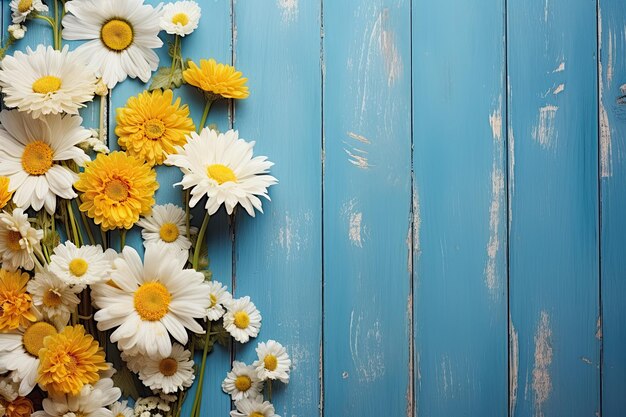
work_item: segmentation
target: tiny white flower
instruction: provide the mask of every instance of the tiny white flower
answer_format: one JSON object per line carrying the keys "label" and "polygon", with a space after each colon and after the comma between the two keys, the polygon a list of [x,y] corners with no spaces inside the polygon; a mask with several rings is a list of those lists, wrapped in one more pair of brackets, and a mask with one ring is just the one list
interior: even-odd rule
{"label": "tiny white flower", "polygon": [[291,360],[284,347],[279,343],[273,340],[269,340],[266,344],[262,342],[257,346],[256,351],[259,359],[252,364],[256,368],[258,376],[261,380],[265,380],[269,379],[273,380],[277,379],[284,383],[289,383],[290,374]]}
{"label": "tiny white flower", "polygon": [[48,12],[48,7],[40,0],[11,0],[10,6],[12,13],[12,19],[13,23],[20,23],[24,22],[28,18],[31,13],[36,12]]}
{"label": "tiny white flower", "polygon": [[18,268],[22,268],[26,270],[32,270],[34,266],[33,252],[41,250],[40,242],[43,237],[43,231],[33,228],[30,223],[27,216],[21,208],[17,208],[10,214],[6,212],[0,213],[0,261],[4,269],[14,271]]}
{"label": "tiny white flower", "polygon": [[193,360],[191,360],[191,352],[178,343],[174,343],[170,355],[166,357],[158,359],[151,358],[146,356],[142,367],[139,371],[139,378],[145,385],[153,390],[157,390],[167,394],[169,394],[184,390],[192,385],[194,378]]}
{"label": "tiny white flower", "polygon": [[246,296],[232,301],[227,306],[227,312],[225,313],[223,321],[225,330],[229,332],[233,338],[241,343],[245,343],[249,341],[250,337],[256,337],[260,331],[262,316],[252,301],[250,301],[250,297]]}
{"label": "tiny white flower", "polygon": [[191,34],[198,26],[201,15],[201,9],[195,1],[180,1],[173,3],[169,3],[164,6],[161,17],[160,22],[161,29],[166,31],[168,34],[172,34],[180,36],[185,36]]}
{"label": "tiny white flower", "polygon": [[275,414],[275,407],[268,401],[263,401],[263,398],[259,396],[255,398],[246,398],[235,402],[236,409],[230,412],[230,417],[281,417]]}
{"label": "tiny white flower", "polygon": [[234,401],[240,400],[244,398],[255,397],[260,394],[263,389],[263,383],[259,378],[256,370],[254,366],[250,366],[238,361],[234,361],[232,370],[228,372],[227,376],[222,383],[222,388],[224,392],[230,395]]}
{"label": "tiny white flower", "polygon": [[28,28],[24,25],[18,24],[8,25],[8,32],[15,40],[23,39]]}
{"label": "tiny white flower", "polygon": [[227,291],[227,287],[220,283],[216,281],[209,281],[210,291],[210,296],[211,304],[207,312],[207,316],[208,320],[213,321],[219,320],[223,316],[225,312],[224,306],[225,306],[232,301],[232,295]]}
{"label": "tiny white flower", "polygon": [[70,286],[75,286],[82,289],[89,285],[103,281],[109,277],[112,269],[111,263],[105,256],[101,246],[92,246],[88,245],[77,248],[72,242],[68,241],[64,244],[60,244],[54,249],[49,268],[51,272],[58,276],[65,283]]}
{"label": "tiny white flower", "polygon": [[8,377],[2,377],[0,380],[0,400],[4,400],[10,402],[14,401],[18,396],[18,384]]}
{"label": "tiny white flower", "polygon": [[121,397],[121,392],[119,388],[115,387],[113,381],[109,378],[102,378],[93,385],[88,384],[83,387],[78,395],[61,394],[57,395],[51,395],[42,402],[43,410],[34,412],[31,417],[70,417],[74,416],[79,417],[115,417],[107,407],[115,403]]}
{"label": "tiny white flower", "polygon": [[128,401],[125,400],[120,402],[119,401],[112,404],[109,408],[112,414],[112,417],[133,417],[134,413],[133,409],[130,407],[128,407]]}
{"label": "tiny white flower", "polygon": [[52,322],[58,328],[64,327],[70,319],[71,313],[80,302],[80,300],[75,293],[77,288],[72,288],[64,282],[57,276],[48,270],[44,270],[36,273],[35,277],[28,282],[27,287],[27,291],[32,295],[33,303],[39,310],[43,314],[44,318]]}
{"label": "tiny white flower", "polygon": [[[136,224],[142,228],[142,237],[144,240],[144,246],[153,243],[160,242],[166,245],[185,251],[191,247],[191,242],[186,235],[186,215],[185,210],[173,204],[169,203],[164,205],[157,205],[153,207],[152,213],[148,216],[141,218]],[[194,234],[198,231],[194,227],[190,227],[190,234]]]}

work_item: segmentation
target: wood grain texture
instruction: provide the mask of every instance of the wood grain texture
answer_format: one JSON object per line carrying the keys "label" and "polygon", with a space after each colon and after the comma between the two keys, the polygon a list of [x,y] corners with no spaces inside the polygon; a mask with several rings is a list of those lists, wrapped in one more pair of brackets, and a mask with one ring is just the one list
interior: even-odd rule
{"label": "wood grain texture", "polygon": [[411,325],[410,272],[410,250],[407,246],[407,237],[410,233],[411,194],[410,45],[410,1],[368,0],[357,2],[324,1],[324,141],[325,145],[324,190],[324,407],[326,415],[360,416],[369,415],[401,416],[412,412],[410,342]]}
{"label": "wood grain texture", "polygon": [[507,275],[506,252],[507,245],[506,158],[506,119],[504,1],[483,2],[483,7],[477,7],[474,1],[447,0],[435,2],[418,0],[413,2],[413,95],[415,195],[414,199],[415,339],[416,361],[416,402],[419,416],[502,416],[508,413],[507,364]]}
{"label": "wood grain texture", "polygon": [[598,146],[596,30],[596,2],[584,0],[552,0],[537,2],[508,0],[509,131],[510,259],[510,332],[516,348],[510,359],[512,389],[517,386],[517,397],[512,412],[516,417],[565,415],[570,416],[591,416],[599,412],[600,343],[596,336],[599,315]]}
{"label": "wood grain texture", "polygon": [[281,182],[270,189],[271,202],[263,201],[264,213],[252,218],[240,209],[236,226],[236,297],[250,296],[263,315],[261,334],[246,345],[235,344],[236,358],[250,364],[257,358],[255,350],[258,342],[274,339],[285,345],[293,361],[292,379],[287,387],[276,381],[272,389],[277,414],[284,416],[313,417],[319,415],[322,305],[321,174],[321,140],[320,1],[295,2],[255,0],[235,1],[235,65],[249,78],[250,98],[236,103],[234,125],[243,139],[256,141],[255,154],[268,156],[275,164],[270,171]]}
{"label": "wood grain texture", "polygon": [[626,282],[623,275],[626,270],[626,260],[623,249],[626,244],[626,223],[623,218],[626,211],[626,166],[624,158],[626,147],[626,103],[620,98],[626,94],[626,2],[612,0],[600,0],[599,5],[599,42],[600,50],[599,81],[600,162],[602,209],[601,243],[602,322],[603,354],[602,379],[603,394],[602,415],[606,417],[614,417],[623,416],[626,405],[626,357],[624,348],[626,344]]}

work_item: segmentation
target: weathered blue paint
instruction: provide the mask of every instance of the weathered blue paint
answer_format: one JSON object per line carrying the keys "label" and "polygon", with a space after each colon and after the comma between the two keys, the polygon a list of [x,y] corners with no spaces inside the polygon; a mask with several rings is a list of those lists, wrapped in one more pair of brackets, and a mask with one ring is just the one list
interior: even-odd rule
{"label": "weathered blue paint", "polygon": [[481,8],[472,1],[447,0],[436,2],[419,0],[413,2],[413,128],[415,184],[414,211],[414,280],[416,370],[415,375],[417,409],[420,416],[506,416],[508,411],[507,346],[507,316],[506,129],[505,48],[504,1],[484,2]]}
{"label": "weathered blue paint", "polygon": [[325,415],[364,416],[384,415],[395,416],[405,415],[412,408],[410,343],[412,304],[410,297],[411,250],[406,246],[410,236],[411,190],[411,88],[410,1],[369,0],[357,2],[324,1],[324,103],[323,107],[325,156],[324,175],[324,407]]}
{"label": "weathered blue paint", "polygon": [[516,417],[561,415],[574,416],[592,416],[599,411],[600,344],[596,336],[599,313],[598,142],[597,113],[596,2],[586,0],[553,0],[537,2],[508,0],[508,46],[509,108],[510,284],[511,339],[514,343],[511,358],[512,389],[517,388],[516,403],[512,411]]}
{"label": "weathered blue paint", "polygon": [[626,291],[624,246],[626,245],[626,223],[624,219],[626,211],[626,165],[624,159],[624,152],[626,148],[626,101],[621,99],[626,93],[626,3],[618,0],[599,0],[600,78],[600,166],[602,207],[601,247],[602,321],[603,353],[602,380],[603,394],[602,415],[606,417],[615,417],[622,416],[626,407],[626,315]]}
{"label": "weathered blue paint", "polygon": [[320,2],[269,2],[262,0],[235,2],[235,66],[249,78],[250,98],[235,103],[235,127],[243,139],[256,141],[255,154],[268,156],[275,164],[270,171],[281,182],[270,189],[271,202],[263,201],[264,213],[252,218],[240,209],[237,218],[235,243],[236,249],[236,297],[250,295],[263,316],[261,334],[246,345],[235,344],[236,359],[251,364],[257,357],[255,350],[258,342],[274,339],[284,344],[293,360],[293,375],[287,389],[279,382],[273,383],[272,392],[277,414],[284,416],[314,417],[319,415],[320,389],[319,369],[321,350],[322,291],[321,184],[321,139]]}

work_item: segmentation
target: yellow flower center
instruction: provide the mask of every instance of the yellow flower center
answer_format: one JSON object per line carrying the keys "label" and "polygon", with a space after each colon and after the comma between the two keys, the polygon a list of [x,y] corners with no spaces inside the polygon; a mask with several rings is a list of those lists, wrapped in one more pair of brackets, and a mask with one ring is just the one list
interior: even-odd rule
{"label": "yellow flower center", "polygon": [[61,87],[62,83],[61,79],[55,76],[45,76],[36,80],[32,85],[32,89],[34,93],[45,94],[52,93],[58,91]]}
{"label": "yellow flower center", "polygon": [[149,282],[141,285],[136,291],[134,295],[134,306],[141,319],[145,321],[158,321],[166,315],[171,301],[171,295],[165,286],[158,282]]}
{"label": "yellow flower center", "polygon": [[44,175],[53,165],[53,150],[49,145],[42,141],[35,141],[25,146],[21,161],[23,169],[29,174],[35,176]]}
{"label": "yellow flower center", "polygon": [[62,299],[59,293],[53,289],[49,289],[44,293],[43,298],[43,304],[47,307],[53,308],[58,306],[62,303]]}
{"label": "yellow flower center", "polygon": [[239,311],[234,314],[234,323],[236,327],[240,329],[244,329],[247,328],[250,322],[250,318],[248,314],[244,311]]}
{"label": "yellow flower center", "polygon": [[236,387],[238,391],[244,392],[250,389],[252,382],[250,378],[246,375],[241,375],[236,378],[235,383],[235,387]]}
{"label": "yellow flower center", "polygon": [[179,24],[183,26],[186,26],[189,22],[189,18],[187,14],[181,12],[176,14],[172,17],[172,23],[175,24]]}
{"label": "yellow flower center", "polygon": [[100,36],[103,43],[110,49],[114,51],[120,52],[128,48],[132,43],[134,39],[134,32],[132,26],[127,21],[119,19],[112,19],[103,25],[101,29]]}
{"label": "yellow flower center", "polygon": [[226,166],[221,164],[214,164],[207,167],[207,173],[208,177],[216,181],[220,185],[226,182],[237,182],[237,178],[233,170]]}
{"label": "yellow flower center", "polygon": [[20,243],[22,236],[20,232],[16,231],[9,231],[7,235],[7,247],[12,251],[19,251],[22,249]]}
{"label": "yellow flower center", "polygon": [[38,356],[38,352],[44,345],[44,339],[48,336],[57,334],[55,327],[48,323],[44,322],[37,322],[28,327],[24,333],[22,341],[25,349],[28,353],[36,357]]}
{"label": "yellow flower center", "polygon": [[176,241],[179,236],[179,232],[177,224],[172,223],[164,223],[161,227],[159,233],[161,240],[166,241],[164,242],[171,243]]}
{"label": "yellow flower center", "polygon": [[160,120],[156,119],[151,119],[144,124],[145,136],[152,140],[156,140],[162,137],[166,130],[164,123]]}
{"label": "yellow flower center", "polygon": [[269,354],[265,356],[264,361],[264,367],[269,371],[275,371],[277,367],[278,363],[276,356],[272,355],[273,354]]}
{"label": "yellow flower center", "polygon": [[165,358],[160,361],[159,365],[159,369],[160,373],[166,376],[171,376],[175,374],[177,372],[178,368],[178,363],[175,359],[171,358]]}
{"label": "yellow flower center", "polygon": [[124,182],[118,179],[114,179],[107,183],[104,191],[106,196],[113,200],[117,202],[122,202],[126,200],[129,195],[129,191],[130,187]]}
{"label": "yellow flower center", "polygon": [[20,13],[25,13],[29,11],[32,6],[32,0],[20,0],[17,8]]}
{"label": "yellow flower center", "polygon": [[217,298],[214,294],[210,294],[210,299],[211,303],[210,308],[213,308],[217,303]]}
{"label": "yellow flower center", "polygon": [[250,417],[264,417],[266,416],[262,413],[258,412],[254,411],[256,412],[252,412],[249,416]]}
{"label": "yellow flower center", "polygon": [[86,260],[81,258],[74,258],[69,264],[69,269],[72,274],[73,275],[77,277],[81,277],[87,272],[88,268],[88,264]]}

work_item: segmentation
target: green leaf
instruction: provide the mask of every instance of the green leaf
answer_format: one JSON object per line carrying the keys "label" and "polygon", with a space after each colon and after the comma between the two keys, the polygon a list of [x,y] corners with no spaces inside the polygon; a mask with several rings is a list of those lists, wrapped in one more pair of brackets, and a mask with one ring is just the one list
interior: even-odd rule
{"label": "green leaf", "polygon": [[122,392],[122,396],[126,397],[130,397],[136,399],[140,396],[137,386],[140,386],[136,376],[125,366],[121,366],[118,371],[112,376],[112,380],[113,380],[116,386],[120,388]]}
{"label": "green leaf", "polygon": [[172,71],[171,67],[160,67],[157,71],[152,78],[152,82],[149,88],[149,91],[160,89],[166,90],[167,89],[173,89],[177,88],[181,86],[183,82],[182,72],[180,68],[176,68]]}
{"label": "green leaf", "polygon": [[223,326],[223,320],[218,321],[214,322],[213,321],[211,331],[216,342],[224,347],[228,347],[230,343],[231,338],[229,333],[225,329]]}

